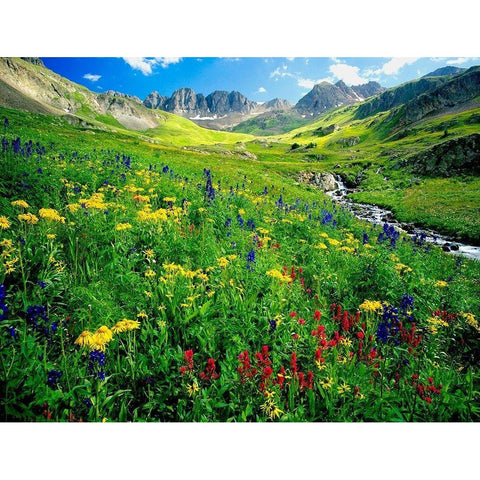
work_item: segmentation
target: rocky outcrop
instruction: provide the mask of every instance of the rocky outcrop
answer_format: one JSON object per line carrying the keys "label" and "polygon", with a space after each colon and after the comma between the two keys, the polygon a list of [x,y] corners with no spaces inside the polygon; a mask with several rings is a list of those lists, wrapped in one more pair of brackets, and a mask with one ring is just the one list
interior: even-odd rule
{"label": "rocky outcrop", "polygon": [[41,59],[37,57],[19,57],[23,60],[27,62],[31,63],[35,65],[38,65],[43,67],[44,65]]}
{"label": "rocky outcrop", "polygon": [[313,135],[322,137],[333,133],[336,131],[340,130],[339,126],[335,124],[331,124],[331,125],[324,127],[320,127],[313,131],[312,133]]}
{"label": "rocky outcrop", "polygon": [[328,172],[321,172],[323,173],[316,172],[302,171],[297,173],[297,181],[303,183],[309,184],[314,186],[319,189],[325,192],[333,191],[338,189],[339,185],[334,175]]}
{"label": "rocky outcrop", "polygon": [[480,67],[472,67],[462,74],[455,76],[435,89],[419,96],[409,101],[405,106],[404,114],[401,123],[408,124],[417,121],[426,116],[434,114],[442,111],[474,100],[480,96]]}
{"label": "rocky outcrop", "polygon": [[346,137],[338,139],[335,143],[341,145],[345,147],[351,147],[358,144],[361,140],[360,137],[356,136],[352,136],[350,137]]}
{"label": "rocky outcrop", "polygon": [[111,90],[107,90],[109,91],[105,91],[104,94],[119,98],[126,98],[134,101],[138,103],[142,103],[141,99],[139,97]]}
{"label": "rocky outcrop", "polygon": [[154,91],[149,94],[145,99],[143,103],[147,108],[154,109],[163,109],[164,104],[168,97],[160,95],[157,91]]}
{"label": "rocky outcrop", "polygon": [[422,152],[411,156],[396,163],[396,168],[410,167],[414,172],[427,175],[444,176],[449,176],[461,173],[480,174],[480,134],[475,134],[477,133],[446,141]]}

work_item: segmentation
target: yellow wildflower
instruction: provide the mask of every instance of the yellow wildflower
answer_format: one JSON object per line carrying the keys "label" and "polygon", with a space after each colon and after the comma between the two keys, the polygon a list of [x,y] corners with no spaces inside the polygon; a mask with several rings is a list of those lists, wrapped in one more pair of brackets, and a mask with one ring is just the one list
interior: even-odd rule
{"label": "yellow wildflower", "polygon": [[447,287],[448,285],[448,283],[444,281],[437,281],[434,285],[434,287],[443,288]]}
{"label": "yellow wildflower", "polygon": [[187,387],[187,392],[189,396],[194,396],[199,390],[198,384],[195,380],[192,384],[188,384]]}
{"label": "yellow wildflower", "polygon": [[22,208],[27,209],[29,208],[29,204],[26,201],[22,200],[15,200],[17,201],[12,201],[11,204],[13,206],[18,206]]}
{"label": "yellow wildflower", "polygon": [[401,263],[397,263],[394,268],[396,273],[399,275],[402,275],[413,271],[410,267],[406,265]]}
{"label": "yellow wildflower", "polygon": [[111,330],[114,334],[132,330],[141,328],[140,327],[140,321],[130,320],[124,318],[124,319],[118,322],[117,323]]}
{"label": "yellow wildflower", "polygon": [[176,201],[176,197],[165,197],[162,199],[166,202],[169,202],[174,203]]}
{"label": "yellow wildflower", "polygon": [[71,213],[73,213],[80,208],[80,205],[78,204],[67,204],[67,208],[69,209]]}
{"label": "yellow wildflower", "polygon": [[243,209],[239,209],[238,212],[240,215],[244,215],[245,214],[245,210]]}
{"label": "yellow wildflower", "polygon": [[144,253],[145,257],[148,259],[152,258],[154,255],[154,253],[152,249],[147,249],[149,250],[145,250]]}
{"label": "yellow wildflower", "polygon": [[342,395],[347,392],[350,391],[350,387],[346,384],[345,383],[342,385],[337,387],[337,393],[342,394]]}
{"label": "yellow wildflower", "polygon": [[8,229],[10,226],[11,225],[7,217],[3,216],[0,216],[0,228],[4,229]]}
{"label": "yellow wildflower", "polygon": [[139,318],[148,319],[148,315],[146,313],[142,311],[143,312],[141,312],[137,314],[137,318]]}
{"label": "yellow wildflower", "polygon": [[48,208],[43,208],[39,210],[39,214],[41,218],[52,221],[56,221],[58,222],[65,223],[65,217],[60,216],[57,210]]}
{"label": "yellow wildflower", "polygon": [[10,239],[5,239],[5,238],[0,242],[0,246],[1,246],[6,249],[8,249],[12,247],[13,243],[14,242]]}
{"label": "yellow wildflower", "polygon": [[25,221],[25,222],[30,224],[34,224],[38,223],[39,219],[34,214],[30,213],[25,213],[27,214],[20,214],[18,215],[18,219],[21,221]]}
{"label": "yellow wildflower", "polygon": [[18,261],[18,258],[14,258],[14,259],[8,261],[4,263],[5,273],[6,274],[12,273],[15,272],[14,264]]}
{"label": "yellow wildflower", "polygon": [[276,269],[273,269],[268,271],[267,270],[266,275],[267,275],[277,279],[281,281],[289,282],[291,279],[291,278],[287,276],[282,274],[283,273]]}
{"label": "yellow wildflower", "polygon": [[375,301],[365,300],[359,307],[359,309],[368,312],[379,312],[383,311],[383,307],[381,303],[379,301]]}
{"label": "yellow wildflower", "polygon": [[87,331],[83,331],[79,336],[74,343],[81,346],[90,346],[92,339],[93,335],[91,332]]}
{"label": "yellow wildflower", "polygon": [[219,267],[223,268],[227,266],[229,264],[229,260],[224,257],[221,257],[217,259],[217,260]]}
{"label": "yellow wildflower", "polygon": [[333,385],[333,379],[329,377],[326,378],[326,379],[320,382],[320,385],[325,389],[331,389]]}
{"label": "yellow wildflower", "polygon": [[110,342],[113,338],[113,334],[111,330],[107,326],[103,325],[92,335],[89,346],[93,349],[105,350],[105,345]]}
{"label": "yellow wildflower", "polygon": [[116,230],[118,231],[122,231],[133,228],[132,227],[132,225],[130,223],[126,222],[125,223],[121,223],[116,225]]}
{"label": "yellow wildflower", "polygon": [[145,277],[150,278],[155,276],[156,274],[154,270],[150,269],[146,271],[145,276]]}
{"label": "yellow wildflower", "polygon": [[52,240],[56,238],[56,235],[54,234],[48,234],[46,235],[47,239],[48,239]]}

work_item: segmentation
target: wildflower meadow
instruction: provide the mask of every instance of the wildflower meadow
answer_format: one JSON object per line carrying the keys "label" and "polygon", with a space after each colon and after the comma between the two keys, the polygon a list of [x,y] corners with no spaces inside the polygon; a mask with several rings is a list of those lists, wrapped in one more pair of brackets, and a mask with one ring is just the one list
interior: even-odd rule
{"label": "wildflower meadow", "polygon": [[133,143],[111,141],[105,146],[90,139],[57,141],[32,129],[19,131],[19,125],[3,118],[0,160],[0,418],[4,421],[47,422],[293,422],[464,422],[480,420],[479,387],[480,327],[479,264],[425,243],[421,234],[412,239],[388,224],[376,225],[361,222],[318,191],[304,190],[285,176],[259,175],[251,166],[168,149],[142,150]]}

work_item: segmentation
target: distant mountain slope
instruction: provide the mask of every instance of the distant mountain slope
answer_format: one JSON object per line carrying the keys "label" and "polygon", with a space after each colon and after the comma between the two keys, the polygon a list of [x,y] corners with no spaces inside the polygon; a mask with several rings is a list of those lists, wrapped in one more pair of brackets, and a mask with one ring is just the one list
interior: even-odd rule
{"label": "distant mountain slope", "polygon": [[399,86],[391,88],[361,104],[357,111],[357,118],[365,118],[376,113],[389,110],[395,107],[403,104],[422,94],[435,89],[447,81],[450,77],[436,77],[425,77],[407,82]]}
{"label": "distant mountain slope", "polygon": [[441,112],[446,109],[454,108],[466,103],[477,100],[476,104],[480,104],[480,67],[472,67],[467,70],[462,68],[463,73],[455,76],[433,90],[418,96],[406,103],[403,118],[403,122],[408,124],[417,121],[426,116]]}
{"label": "distant mountain slope", "polygon": [[285,100],[277,98],[265,103],[260,103],[252,101],[238,91],[214,91],[206,96],[189,88],[179,88],[170,97],[162,96],[156,91],[150,93],[145,99],[143,103],[148,109],[158,109],[185,117],[204,127],[219,130],[232,128],[236,125],[257,115],[273,110],[288,110],[293,106]]}
{"label": "distant mountain slope", "polygon": [[159,109],[193,119],[196,117],[217,117],[235,113],[246,114],[256,110],[260,106],[258,103],[251,101],[241,93],[236,91],[215,91],[206,96],[200,93],[196,94],[194,90],[190,88],[180,88],[173,92],[172,97],[166,97],[161,95],[155,91],[149,94],[143,102],[146,107],[152,109]]}
{"label": "distant mountain slope", "polygon": [[116,122],[127,129],[138,130],[145,130],[157,126],[162,119],[161,115],[155,113],[147,109],[134,98],[117,92],[95,93],[80,85],[76,84],[44,67],[30,58],[26,60],[18,58],[0,58],[0,86],[1,94],[0,101],[2,105],[13,108],[17,108],[39,113],[54,113],[58,115],[73,114],[89,121],[103,121],[111,119],[110,123]]}
{"label": "distant mountain slope", "polygon": [[436,69],[435,71],[434,71],[427,74],[423,76],[423,78],[427,77],[431,77],[449,75],[454,75],[459,74],[467,70],[466,68],[457,67],[451,66],[447,66]]}
{"label": "distant mountain slope", "polygon": [[278,110],[270,111],[247,120],[233,127],[231,131],[246,133],[263,136],[268,135],[275,135],[285,133],[304,125],[312,121],[311,117],[306,117],[301,115],[293,109],[288,110]]}
{"label": "distant mountain slope", "polygon": [[360,102],[373,95],[383,92],[385,89],[376,82],[370,82],[364,85],[348,87],[344,82],[340,80],[335,85],[328,82],[322,82],[314,86],[310,92],[300,99],[294,107],[300,114],[313,116],[317,116],[331,109]]}
{"label": "distant mountain slope", "polygon": [[60,116],[72,124],[109,131],[121,129],[133,136],[139,136],[152,142],[173,145],[183,145],[223,143],[228,144],[253,139],[248,135],[213,131],[202,128],[189,120],[170,113],[146,108],[138,98],[118,92],[110,91],[103,93],[95,93],[80,85],[76,84],[44,67],[33,58],[25,60],[18,58],[0,58],[0,106],[33,113]]}

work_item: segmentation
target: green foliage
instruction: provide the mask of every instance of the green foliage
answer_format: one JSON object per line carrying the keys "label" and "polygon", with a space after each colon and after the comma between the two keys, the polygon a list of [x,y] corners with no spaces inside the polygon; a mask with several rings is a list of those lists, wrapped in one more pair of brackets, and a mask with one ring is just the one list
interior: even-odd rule
{"label": "green foliage", "polygon": [[[318,191],[295,183],[291,177],[304,166],[298,153],[285,154],[292,142],[249,143],[245,145],[259,160],[226,155],[227,145],[197,151],[146,142],[139,133],[107,132],[97,128],[77,128],[59,119],[1,109],[11,122],[5,134],[8,145],[0,155],[1,216],[7,217],[0,234],[0,284],[6,287],[2,302],[9,308],[0,324],[0,416],[7,421],[307,421],[477,421],[479,417],[479,265],[399,239],[396,246],[376,240],[382,229],[358,222],[348,213],[337,209]],[[377,331],[383,316],[365,307],[365,300],[385,302],[398,308],[405,330],[382,342]],[[362,171],[368,183],[381,188],[373,165],[362,159],[343,167],[353,176]],[[78,338],[87,338],[94,350],[105,349],[104,365],[100,353],[92,360],[89,346],[79,346]],[[404,294],[414,296],[414,307],[402,313],[400,304]],[[239,354],[248,351],[252,369],[240,370]],[[13,152],[12,141],[19,135],[24,152]],[[214,197],[207,187],[206,167],[210,172]],[[435,387],[440,393],[422,394],[422,388]],[[39,220],[32,224],[23,217],[28,212]],[[105,326],[114,333],[110,341],[105,340]],[[415,316],[415,333],[407,315]],[[32,139],[32,154],[24,144]],[[25,200],[29,208],[11,202]],[[321,151],[320,145],[308,150]]]}

